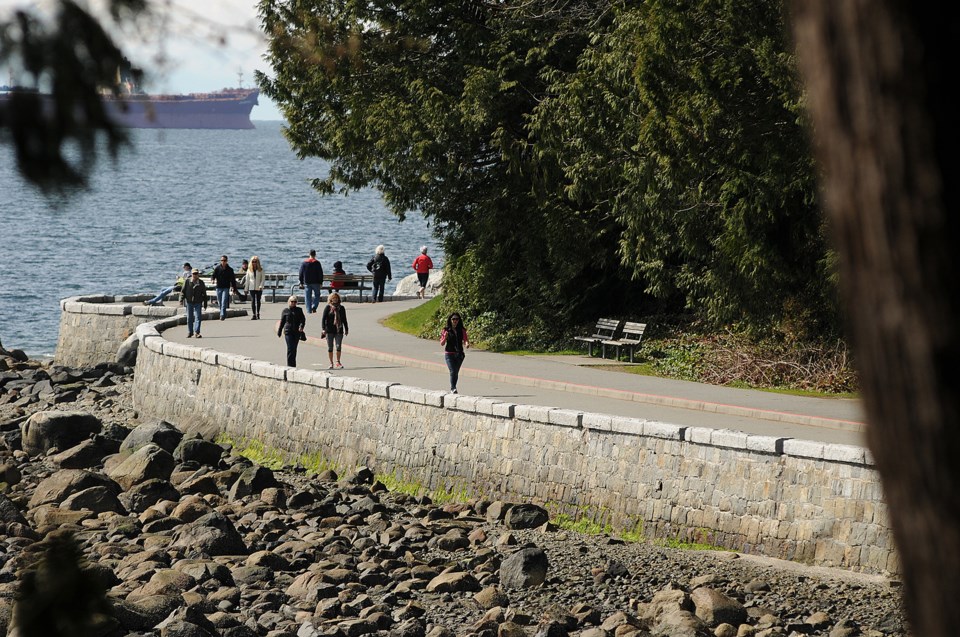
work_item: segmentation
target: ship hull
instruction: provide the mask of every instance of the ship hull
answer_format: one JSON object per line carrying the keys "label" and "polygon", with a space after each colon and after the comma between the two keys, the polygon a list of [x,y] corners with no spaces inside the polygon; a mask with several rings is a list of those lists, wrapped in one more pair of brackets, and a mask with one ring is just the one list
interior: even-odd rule
{"label": "ship hull", "polygon": [[206,94],[168,95],[155,96],[139,95],[126,96],[122,98],[105,98],[104,104],[110,117],[120,126],[132,128],[221,129],[254,129],[249,116],[253,107],[258,104],[259,91],[255,90],[230,90]]}

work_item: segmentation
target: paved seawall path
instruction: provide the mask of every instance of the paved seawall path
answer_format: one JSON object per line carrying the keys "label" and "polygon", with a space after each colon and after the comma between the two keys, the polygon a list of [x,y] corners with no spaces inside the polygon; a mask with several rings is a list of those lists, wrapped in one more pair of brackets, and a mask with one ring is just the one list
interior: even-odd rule
{"label": "paved seawall path", "polygon": [[[600,359],[583,356],[514,356],[470,349],[460,373],[459,393],[522,404],[540,405],[658,421],[679,425],[735,430],[760,435],[863,446],[864,416],[858,400],[803,397],[656,378],[608,370]],[[448,375],[438,341],[429,341],[390,330],[379,323],[386,316],[415,306],[423,301],[409,300],[380,303],[346,303],[351,334],[344,339],[342,362],[346,368],[332,373],[370,380],[396,382],[432,390],[448,389]],[[285,342],[276,336],[277,321],[285,304],[264,303],[261,321],[251,321],[249,316],[203,322],[203,340],[195,343],[186,337],[185,325],[163,331],[164,338],[173,342],[190,343],[281,365],[285,364]],[[307,316],[308,341],[299,347],[298,367],[325,371],[329,365],[325,340],[320,339],[319,313]],[[250,306],[241,304],[232,306],[239,309]]]}

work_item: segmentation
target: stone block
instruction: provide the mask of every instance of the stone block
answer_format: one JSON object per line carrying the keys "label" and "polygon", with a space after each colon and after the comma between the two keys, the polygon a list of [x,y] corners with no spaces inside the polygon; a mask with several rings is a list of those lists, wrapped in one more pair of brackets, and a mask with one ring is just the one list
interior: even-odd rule
{"label": "stone block", "polygon": [[783,445],[783,453],[790,456],[806,458],[823,459],[825,443],[795,439],[785,439]]}
{"label": "stone block", "polygon": [[328,387],[334,390],[345,391],[353,393],[354,383],[355,379],[351,377],[334,375],[331,375],[328,379]]}
{"label": "stone block", "polygon": [[581,421],[581,426],[585,429],[597,431],[611,431],[612,416],[608,415],[588,412],[582,414]]}
{"label": "stone block", "polygon": [[183,359],[190,359],[190,347],[186,345],[169,341],[165,341],[163,345],[163,352],[164,356],[170,356]]}
{"label": "stone block", "polygon": [[695,444],[710,445],[711,443],[711,438],[714,431],[713,429],[702,427],[688,427],[684,432],[684,440]]}
{"label": "stone block", "polygon": [[163,344],[167,342],[160,336],[152,337],[149,336],[142,339],[143,346],[150,351],[155,352],[159,354],[163,354]]}
{"label": "stone block", "polygon": [[477,402],[481,399],[477,397],[454,394],[449,394],[444,400],[444,408],[470,413],[478,413],[477,406]]}
{"label": "stone block", "polygon": [[532,405],[517,405],[514,411],[516,418],[523,420],[539,422],[545,423],[549,423],[549,412],[552,408],[544,406]]}
{"label": "stone block", "polygon": [[839,462],[862,465],[866,463],[865,448],[851,445],[833,444],[828,444],[824,446],[824,453],[823,458],[828,461]]}
{"label": "stone block", "polygon": [[287,369],[286,376],[287,381],[299,384],[308,385],[323,388],[327,388],[330,375],[322,371],[297,368]]}
{"label": "stone block", "polygon": [[425,404],[426,399],[425,390],[410,386],[397,384],[390,387],[390,399],[409,403],[420,404]]}
{"label": "stone block", "polygon": [[450,395],[446,392],[441,390],[424,391],[424,404],[429,406],[438,407],[444,407],[444,397]]}
{"label": "stone block", "polygon": [[221,366],[238,371],[249,373],[251,370],[251,365],[253,360],[245,356],[234,354],[229,354],[221,353],[218,357],[218,365]]}
{"label": "stone block", "polygon": [[566,427],[579,428],[581,424],[581,420],[582,412],[568,409],[551,409],[547,415],[549,424],[552,424]]}
{"label": "stone block", "polygon": [[250,371],[253,375],[282,381],[286,379],[286,367],[282,367],[278,365],[261,361],[251,361]]}
{"label": "stone block", "polygon": [[160,333],[152,323],[143,323],[138,325],[135,331],[137,335],[141,340],[145,337],[150,336],[160,336]]}
{"label": "stone block", "polygon": [[736,449],[746,449],[748,435],[743,432],[722,429],[713,431],[710,439],[712,445],[720,447]]}
{"label": "stone block", "polygon": [[218,352],[210,348],[200,348],[200,360],[204,363],[216,366],[218,363]]}
{"label": "stone block", "polygon": [[662,439],[679,441],[683,439],[685,427],[673,424],[647,420],[643,422],[643,435],[647,437]]}
{"label": "stone block", "polygon": [[645,423],[644,419],[616,416],[612,416],[610,422],[610,431],[616,433],[639,436],[643,435],[643,430]]}
{"label": "stone block", "polygon": [[495,405],[500,404],[500,402],[489,398],[478,397],[475,403],[476,414],[493,415]]}
{"label": "stone block", "polygon": [[492,414],[490,415],[512,419],[514,416],[515,404],[503,402],[498,402],[493,405]]}
{"label": "stone block", "polygon": [[132,308],[130,305],[105,305],[89,304],[84,304],[84,313],[91,313],[106,316],[122,316],[131,314]]}
{"label": "stone block", "polygon": [[397,383],[382,381],[368,381],[368,395],[389,398],[390,394],[391,388],[398,385]]}
{"label": "stone block", "polygon": [[746,450],[763,453],[778,454],[782,453],[782,441],[785,439],[770,436],[752,435],[748,435],[746,442]]}

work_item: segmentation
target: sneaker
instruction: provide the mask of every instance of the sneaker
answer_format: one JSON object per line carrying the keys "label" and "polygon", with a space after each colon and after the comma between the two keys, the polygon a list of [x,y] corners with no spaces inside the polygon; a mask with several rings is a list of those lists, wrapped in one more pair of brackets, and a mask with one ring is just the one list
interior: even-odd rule
{"label": "sneaker", "polygon": [[200,338],[202,338],[201,334],[198,333],[194,336],[199,339]]}
{"label": "sneaker", "polygon": [[338,362],[335,366],[336,369],[344,369],[343,365]]}
{"label": "sneaker", "polygon": [[226,317],[224,316],[220,316],[220,321],[224,321]]}
{"label": "sneaker", "polygon": [[194,335],[191,333],[187,335],[187,338],[192,338]]}
{"label": "sneaker", "polygon": [[333,370],[331,369],[335,369],[334,365],[332,364],[331,364],[328,369]]}
{"label": "sneaker", "polygon": [[451,391],[451,393],[456,394],[458,394],[458,392],[456,388],[453,388]]}

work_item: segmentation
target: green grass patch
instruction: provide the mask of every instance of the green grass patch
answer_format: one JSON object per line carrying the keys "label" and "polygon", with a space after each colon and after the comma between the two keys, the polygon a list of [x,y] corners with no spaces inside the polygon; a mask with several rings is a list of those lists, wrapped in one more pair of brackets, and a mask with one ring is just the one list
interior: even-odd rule
{"label": "green grass patch", "polygon": [[587,535],[608,535],[612,533],[612,525],[600,523],[585,517],[574,518],[566,514],[559,514],[551,521],[559,528]]}
{"label": "green grass patch", "polygon": [[341,474],[340,468],[326,458],[319,452],[290,453],[265,445],[260,440],[246,439],[234,439],[221,432],[214,441],[220,444],[231,444],[233,454],[244,457],[261,466],[274,470],[280,470],[285,467],[300,466],[305,468],[308,473],[319,473],[331,468]]}
{"label": "green grass patch", "polygon": [[440,505],[452,502],[463,503],[471,499],[470,490],[463,484],[446,485],[431,490],[420,482],[402,477],[396,474],[376,474],[376,479],[385,485],[389,491],[403,493],[415,497],[427,495],[434,504]]}
{"label": "green grass patch", "polygon": [[381,321],[384,326],[400,332],[420,337],[423,335],[424,331],[434,324],[436,315],[441,306],[441,297],[437,296],[413,308],[388,316]]}

